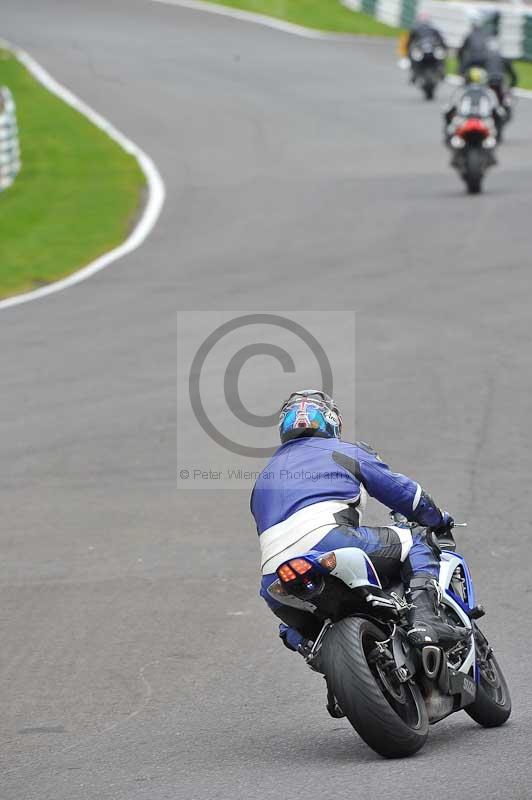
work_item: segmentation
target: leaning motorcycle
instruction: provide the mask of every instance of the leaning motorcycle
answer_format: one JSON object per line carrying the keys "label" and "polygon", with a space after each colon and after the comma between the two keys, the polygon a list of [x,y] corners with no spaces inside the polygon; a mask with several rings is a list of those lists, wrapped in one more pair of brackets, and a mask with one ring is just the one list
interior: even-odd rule
{"label": "leaning motorcycle", "polygon": [[445,66],[446,50],[441,46],[435,44],[431,39],[426,39],[412,45],[409,54],[414,82],[420,87],[427,100],[433,99],[437,85],[444,79],[445,73]]}
{"label": "leaning motorcycle", "polygon": [[497,134],[494,123],[490,117],[471,116],[458,122],[449,141],[449,146],[452,152],[451,165],[456,168],[466,185],[469,194],[477,194],[481,192],[485,174],[489,167],[495,164],[495,150],[497,143]]}
{"label": "leaning motorcycle", "polygon": [[357,733],[378,754],[390,758],[411,756],[426,743],[430,725],[462,709],[482,727],[496,727],[506,722],[511,712],[510,693],[501,668],[488,641],[476,622],[485,612],[476,602],[470,571],[464,558],[456,552],[452,534],[442,541],[429,532],[440,551],[441,562],[439,580],[441,599],[440,613],[446,622],[464,629],[464,640],[447,650],[430,644],[419,650],[411,645],[407,636],[411,606],[401,584],[383,589],[370,558],[359,548],[340,548],[327,553],[310,551],[284,562],[277,570],[277,579],[267,590],[276,601],[313,613],[321,625],[321,631],[306,655],[308,666],[325,675],[328,692],[328,711],[334,717],[346,717]]}

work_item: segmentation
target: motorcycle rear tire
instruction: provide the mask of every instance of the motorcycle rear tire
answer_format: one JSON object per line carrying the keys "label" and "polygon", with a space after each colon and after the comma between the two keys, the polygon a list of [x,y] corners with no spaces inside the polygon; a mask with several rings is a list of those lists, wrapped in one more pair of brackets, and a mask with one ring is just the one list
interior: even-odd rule
{"label": "motorcycle rear tire", "polygon": [[465,157],[466,161],[465,165],[464,178],[469,194],[477,194],[482,191],[483,171],[482,159],[483,155],[478,149],[471,149],[466,152]]}
{"label": "motorcycle rear tire", "polygon": [[[427,710],[420,690],[414,682],[390,685],[391,691],[386,688],[386,683],[379,675],[377,667],[368,663],[368,653],[375,648],[375,641],[383,641],[388,637],[377,625],[366,619],[354,617],[348,617],[334,625],[326,635],[320,653],[320,664],[327,677],[328,684],[350,723],[360,736],[375,752],[387,758],[397,758],[411,756],[424,745],[428,735],[429,726]],[[393,698],[393,691],[399,696],[399,700]]]}

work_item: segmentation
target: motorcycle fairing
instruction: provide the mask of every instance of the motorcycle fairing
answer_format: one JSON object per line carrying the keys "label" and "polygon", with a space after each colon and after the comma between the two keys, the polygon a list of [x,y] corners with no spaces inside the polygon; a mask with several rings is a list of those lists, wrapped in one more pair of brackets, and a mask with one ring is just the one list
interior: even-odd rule
{"label": "motorcycle fairing", "polygon": [[[442,603],[452,608],[464,627],[472,630],[472,623],[469,614],[475,607],[475,594],[471,576],[466,560],[460,555],[454,552],[442,551],[441,556],[439,582],[442,598]],[[468,654],[457,671],[465,677],[471,674],[475,676],[475,681],[478,682],[478,671],[476,667],[476,661],[474,637],[472,634]],[[454,572],[460,567],[465,582],[467,603],[452,590],[451,583]],[[469,687],[466,681],[465,690],[468,694]]]}

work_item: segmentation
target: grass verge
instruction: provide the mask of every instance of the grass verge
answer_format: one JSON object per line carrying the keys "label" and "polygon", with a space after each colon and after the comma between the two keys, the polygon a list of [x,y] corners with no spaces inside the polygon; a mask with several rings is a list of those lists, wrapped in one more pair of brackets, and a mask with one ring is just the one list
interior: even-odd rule
{"label": "grass verge", "polygon": [[518,87],[525,89],[532,90],[532,62],[516,61],[514,65],[518,78]]}
{"label": "grass verge", "polygon": [[397,36],[397,29],[388,26],[380,22],[369,15],[359,12],[354,12],[343,6],[339,0],[214,0],[220,5],[236,8],[255,13],[263,14],[293,23],[320,30],[343,33],[385,36]]}
{"label": "grass verge", "polygon": [[16,101],[22,156],[22,169],[13,186],[0,194],[0,298],[31,289],[58,279],[80,268],[123,241],[131,229],[139,209],[145,180],[136,160],[84,117],[40,85],[9,51],[0,50],[0,85],[8,85]]}

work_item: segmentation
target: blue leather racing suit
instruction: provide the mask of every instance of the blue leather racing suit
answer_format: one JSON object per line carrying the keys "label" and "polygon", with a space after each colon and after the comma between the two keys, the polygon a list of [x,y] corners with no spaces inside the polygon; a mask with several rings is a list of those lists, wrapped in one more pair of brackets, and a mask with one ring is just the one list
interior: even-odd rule
{"label": "blue leather racing suit", "polygon": [[421,526],[439,526],[446,517],[419,484],[399,473],[392,472],[371,447],[363,443],[350,444],[335,438],[303,437],[286,442],[275,453],[256,481],[251,498],[251,510],[257,526],[261,551],[261,595],[277,616],[308,639],[313,637],[315,630],[309,614],[278,603],[268,592],[268,588],[276,578],[275,570],[285,561],[312,549],[324,552],[343,547],[359,547],[369,555],[383,583],[401,578],[407,586],[413,576],[439,577],[439,560],[425,540],[424,531],[391,524],[383,527],[360,526],[367,494]]}

